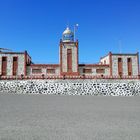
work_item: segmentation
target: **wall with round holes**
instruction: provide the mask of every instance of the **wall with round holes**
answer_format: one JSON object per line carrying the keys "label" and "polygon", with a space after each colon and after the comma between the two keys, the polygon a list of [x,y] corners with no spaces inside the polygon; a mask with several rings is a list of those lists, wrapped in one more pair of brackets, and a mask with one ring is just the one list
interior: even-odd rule
{"label": "wall with round holes", "polygon": [[16,93],[21,94],[19,93],[38,94],[45,94],[64,95],[87,95],[106,96],[131,96],[140,95],[140,80],[8,80],[1,80],[0,83],[0,92],[3,93]]}

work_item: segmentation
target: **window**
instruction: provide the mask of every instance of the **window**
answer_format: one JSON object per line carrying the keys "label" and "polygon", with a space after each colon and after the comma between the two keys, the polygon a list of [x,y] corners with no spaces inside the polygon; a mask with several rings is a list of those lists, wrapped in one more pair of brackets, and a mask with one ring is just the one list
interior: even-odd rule
{"label": "window", "polygon": [[32,73],[42,73],[42,69],[32,69]]}
{"label": "window", "polygon": [[55,69],[47,69],[47,73],[52,74],[56,73],[55,72]]}
{"label": "window", "polygon": [[7,57],[2,57],[2,75],[4,75],[4,77],[7,73]]}
{"label": "window", "polygon": [[13,57],[13,75],[16,76],[17,75],[18,65],[18,57]]}
{"label": "window", "polygon": [[96,69],[96,73],[101,74],[101,73],[105,73],[105,69]]}
{"label": "window", "polygon": [[85,69],[87,68],[83,69],[83,73],[92,73],[92,69]]}
{"label": "window", "polygon": [[131,62],[131,58],[129,58],[128,57],[127,62]]}
{"label": "window", "polygon": [[13,57],[13,61],[17,61],[17,57]]}
{"label": "window", "polygon": [[73,50],[69,49],[67,51],[67,66],[68,72],[72,72],[72,51]]}
{"label": "window", "polygon": [[121,76],[123,75],[123,67],[122,58],[118,58],[118,75]]}
{"label": "window", "polygon": [[118,62],[122,62],[122,58],[118,58]]}
{"label": "window", "polygon": [[131,58],[127,58],[127,64],[128,72],[128,76],[132,76],[132,59]]}

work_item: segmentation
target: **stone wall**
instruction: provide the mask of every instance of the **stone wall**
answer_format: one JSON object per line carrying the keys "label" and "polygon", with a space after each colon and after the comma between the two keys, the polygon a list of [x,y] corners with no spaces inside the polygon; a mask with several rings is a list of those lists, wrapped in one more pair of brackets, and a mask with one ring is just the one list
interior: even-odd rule
{"label": "stone wall", "polygon": [[[85,66],[79,66],[79,71],[80,75],[94,76],[99,76],[103,74],[105,76],[109,76],[110,74],[110,68],[105,66],[91,66],[93,67],[89,66],[91,67]],[[90,69],[93,71],[90,73],[83,73],[83,69]],[[98,69],[104,69],[105,70],[104,73],[97,73],[96,70]]]}
{"label": "stone wall", "polygon": [[140,95],[140,80],[15,80],[11,81],[1,80],[0,83],[0,92],[3,93],[26,93],[39,94],[37,93],[44,94],[51,94],[58,95],[56,94],[65,95],[92,95],[111,96],[129,96]]}
{"label": "stone wall", "polygon": [[[31,66],[27,66],[27,76],[35,76],[33,75],[37,76],[41,76],[43,74],[46,76],[53,76],[51,75],[55,76],[59,76],[60,74],[60,67],[46,66],[44,65],[43,67],[39,66],[34,66],[33,69],[41,69],[41,73],[32,73],[32,67]],[[47,73],[47,69],[55,69],[55,73],[54,73],[50,74],[52,73]]]}
{"label": "stone wall", "polygon": [[23,74],[24,76],[24,72],[25,68],[24,70],[25,57],[24,53],[18,54],[19,53],[15,54],[17,53],[13,54],[7,54],[1,53],[0,56],[0,75],[2,73],[1,69],[2,71],[2,60],[1,62],[2,58],[3,57],[7,57],[7,75],[11,76],[12,74],[13,76],[13,57],[18,57],[18,64],[17,75],[19,75]]}
{"label": "stone wall", "polygon": [[132,60],[132,75],[134,76],[138,75],[138,62],[137,55],[131,56],[133,55],[123,55],[125,56],[119,55],[112,55],[112,72],[113,76],[118,75],[118,58],[122,58],[122,63],[123,71],[123,75],[127,75],[126,76],[128,75],[128,71],[127,58],[131,58]]}
{"label": "stone wall", "polygon": [[73,72],[77,72],[77,49],[75,45],[76,44],[65,44],[64,46],[63,44],[62,51],[62,64],[63,72],[67,72],[67,49],[72,49],[72,70]]}

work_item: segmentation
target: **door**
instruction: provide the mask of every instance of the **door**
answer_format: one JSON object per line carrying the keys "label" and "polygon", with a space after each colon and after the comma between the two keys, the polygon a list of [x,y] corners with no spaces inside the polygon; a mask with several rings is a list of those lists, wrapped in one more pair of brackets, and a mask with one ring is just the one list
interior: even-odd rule
{"label": "door", "polygon": [[72,72],[72,51],[73,50],[69,49],[67,51],[67,70],[68,72]]}
{"label": "door", "polygon": [[2,57],[2,75],[5,76],[6,76],[7,72],[7,57]]}
{"label": "door", "polygon": [[18,62],[18,58],[17,57],[13,57],[13,76],[16,76],[17,74]]}

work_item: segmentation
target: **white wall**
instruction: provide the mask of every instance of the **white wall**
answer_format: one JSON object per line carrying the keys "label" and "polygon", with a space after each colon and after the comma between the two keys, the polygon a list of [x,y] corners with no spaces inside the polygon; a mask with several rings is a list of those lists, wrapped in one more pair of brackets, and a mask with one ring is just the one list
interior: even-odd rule
{"label": "white wall", "polygon": [[112,55],[112,75],[114,76],[118,75],[118,58],[122,58],[123,66],[123,75],[128,75],[127,58],[131,58],[132,60],[132,74],[133,76],[137,76],[138,74],[138,62],[137,55]]}
{"label": "white wall", "polygon": [[64,46],[63,44],[62,51],[62,67],[63,71],[62,69],[63,72],[67,72],[67,49],[72,49],[72,70],[73,72],[77,72],[77,49],[75,45],[76,44],[65,44]]}
{"label": "white wall", "polygon": [[[103,64],[110,64],[110,62],[109,55],[108,55],[105,57],[101,58],[100,62]],[[106,62],[106,63],[103,62],[107,61]]]}
{"label": "white wall", "polygon": [[17,71],[18,75],[24,74],[24,66],[25,58],[24,54],[0,54],[0,75],[2,73],[1,68],[2,70],[2,57],[7,57],[7,74],[8,76],[13,75],[13,57],[18,57],[18,70]]}
{"label": "white wall", "polygon": [[[98,75],[96,76],[101,76],[102,74],[100,74],[96,73],[96,69],[105,69],[105,73],[103,73],[104,76],[106,76],[110,75],[110,71],[109,67],[105,67],[101,66],[103,67],[96,66],[98,67],[93,66],[95,67],[81,66],[79,68],[80,75],[84,75],[83,74],[85,75],[94,76]],[[84,68],[88,69],[92,69],[92,73],[83,73],[83,69],[86,69]]]}

